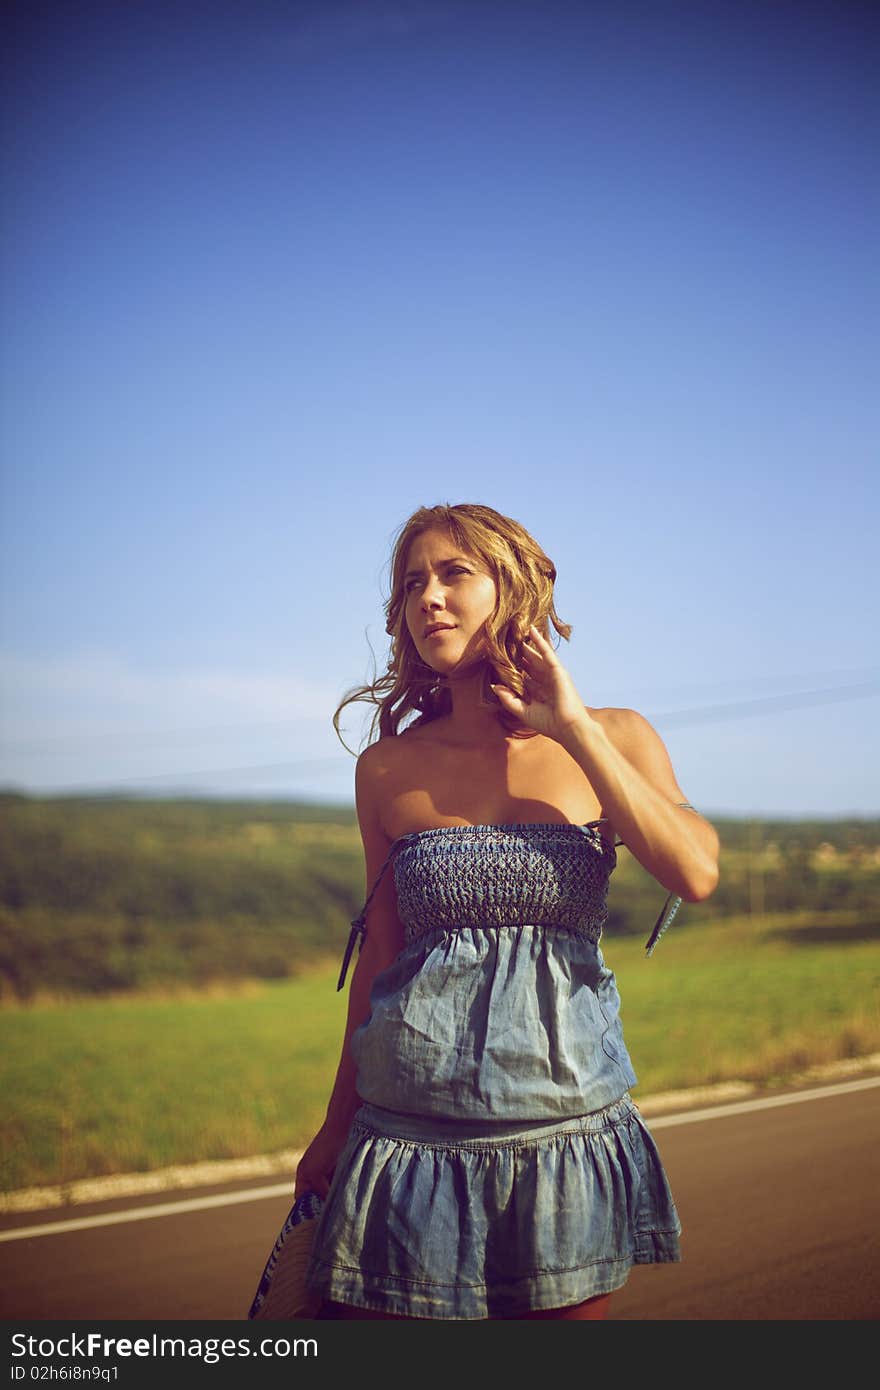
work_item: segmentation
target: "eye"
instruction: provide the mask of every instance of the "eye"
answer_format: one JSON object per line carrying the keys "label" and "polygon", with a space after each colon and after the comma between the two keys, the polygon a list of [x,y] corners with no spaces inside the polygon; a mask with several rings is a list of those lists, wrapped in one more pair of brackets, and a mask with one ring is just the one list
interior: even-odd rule
{"label": "eye", "polygon": [[449,569],[448,573],[452,575],[461,574],[467,575],[472,573],[472,571],[462,566],[454,566]]}
{"label": "eye", "polygon": [[404,590],[405,594],[412,593],[421,581],[415,577],[411,579],[407,580],[404,586]]}

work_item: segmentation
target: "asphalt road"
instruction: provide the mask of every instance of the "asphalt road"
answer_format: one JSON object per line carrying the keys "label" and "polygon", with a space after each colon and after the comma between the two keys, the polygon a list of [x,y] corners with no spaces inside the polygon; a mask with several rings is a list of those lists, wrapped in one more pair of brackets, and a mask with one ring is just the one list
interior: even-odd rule
{"label": "asphalt road", "polygon": [[[612,1320],[781,1320],[876,1319],[880,1314],[880,1190],[878,1167],[880,1087],[863,1082],[806,1094],[797,1103],[714,1110],[708,1118],[664,1117],[649,1121],[661,1151],[684,1225],[682,1265],[634,1269],[628,1285],[611,1299]],[[6,1321],[77,1320],[244,1319],[264,1262],[292,1200],[287,1192],[244,1200],[267,1186],[265,1179],[228,1188],[211,1188],[2,1218],[0,1233],[151,1208],[212,1196],[221,1200],[213,1207],[42,1235],[30,1234],[3,1242],[0,1315]]]}

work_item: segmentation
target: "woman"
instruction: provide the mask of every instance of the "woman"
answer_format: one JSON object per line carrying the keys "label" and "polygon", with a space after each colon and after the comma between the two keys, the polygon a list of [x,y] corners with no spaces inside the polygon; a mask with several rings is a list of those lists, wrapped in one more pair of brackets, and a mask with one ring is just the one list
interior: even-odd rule
{"label": "woman", "polygon": [[523,527],[486,506],[422,507],[402,528],[394,550],[387,618],[392,647],[387,675],[342,702],[367,699],[376,703],[379,738],[357,759],[356,801],[371,894],[349,942],[360,936],[342,1055],[324,1124],[299,1163],[295,1190],[325,1197],[308,1278],[332,1317],[597,1319],[605,1316],[610,1292],[624,1283],[632,1264],[678,1260],[678,1217],[652,1140],[627,1093],[636,1080],[620,1031],[617,988],[598,947],[616,836],[669,892],[693,902],[709,896],[717,882],[718,835],[685,801],[660,737],[634,710],[586,708],[549,640],[549,625],[569,637],[553,606],[554,566]]}

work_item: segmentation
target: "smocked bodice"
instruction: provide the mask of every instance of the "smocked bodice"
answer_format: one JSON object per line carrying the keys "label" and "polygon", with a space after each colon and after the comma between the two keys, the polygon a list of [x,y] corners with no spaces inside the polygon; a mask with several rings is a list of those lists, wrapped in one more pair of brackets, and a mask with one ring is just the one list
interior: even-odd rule
{"label": "smocked bodice", "polygon": [[448,827],[418,832],[402,837],[393,863],[399,913],[408,942],[435,929],[515,927],[520,924],[574,931],[597,943],[607,917],[606,899],[609,879],[616,863],[615,850],[603,840],[596,825],[544,824]]}
{"label": "smocked bodice", "polygon": [[585,1114],[617,1101],[636,1080],[623,1042],[615,977],[605,964],[598,942],[605,922],[608,880],[616,862],[615,850],[601,839],[597,825],[525,824],[453,827],[411,833],[395,843],[393,856],[399,915],[405,927],[405,944],[393,963],[373,979],[368,1020],[354,1031],[351,1047],[358,1068],[357,1091],[367,1103],[398,1112],[466,1120],[501,1119],[533,1121]]}

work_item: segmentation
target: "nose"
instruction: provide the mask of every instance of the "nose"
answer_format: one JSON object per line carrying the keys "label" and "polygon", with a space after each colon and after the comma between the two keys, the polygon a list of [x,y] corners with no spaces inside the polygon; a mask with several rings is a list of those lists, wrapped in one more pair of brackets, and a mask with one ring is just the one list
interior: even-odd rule
{"label": "nose", "polygon": [[436,577],[431,577],[426,582],[422,592],[421,605],[422,611],[426,612],[443,608],[445,604],[445,596],[442,585]]}

